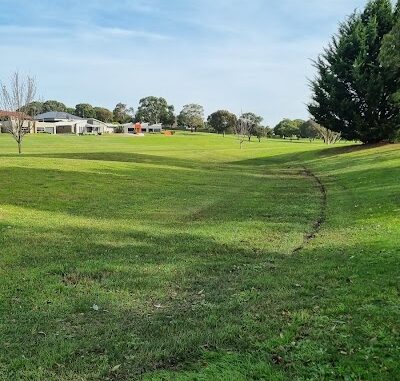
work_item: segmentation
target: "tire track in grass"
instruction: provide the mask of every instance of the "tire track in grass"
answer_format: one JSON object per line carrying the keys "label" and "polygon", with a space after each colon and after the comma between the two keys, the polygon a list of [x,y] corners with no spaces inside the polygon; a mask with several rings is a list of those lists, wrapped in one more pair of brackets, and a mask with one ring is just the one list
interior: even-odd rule
{"label": "tire track in grass", "polygon": [[310,231],[306,232],[303,237],[303,242],[291,252],[294,254],[299,252],[313,239],[314,239],[321,229],[323,224],[326,220],[327,198],[327,191],[325,186],[319,177],[309,169],[303,166],[303,175],[311,179],[317,186],[319,190],[320,196],[320,209],[319,214],[317,218],[314,222]]}

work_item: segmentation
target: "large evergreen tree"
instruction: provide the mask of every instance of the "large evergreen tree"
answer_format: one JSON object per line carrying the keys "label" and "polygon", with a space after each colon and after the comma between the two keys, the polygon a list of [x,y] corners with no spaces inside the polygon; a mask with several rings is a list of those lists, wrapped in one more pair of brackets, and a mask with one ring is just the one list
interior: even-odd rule
{"label": "large evergreen tree", "polygon": [[318,123],[334,131],[341,132],[343,137],[347,139],[358,139],[365,143],[371,143],[393,139],[396,135],[399,125],[400,116],[397,108],[390,100],[391,96],[396,90],[396,83],[393,79],[393,74],[381,64],[379,59],[383,38],[393,30],[396,18],[390,0],[370,0],[362,13],[355,13],[345,22],[341,25],[338,33],[315,63],[318,73],[316,78],[312,81],[313,101],[308,107],[310,112]]}
{"label": "large evergreen tree", "polygon": [[388,70],[392,77],[392,81],[396,84],[396,91],[392,94],[391,101],[395,103],[398,106],[400,114],[400,0],[399,1],[396,8],[395,17],[395,24],[391,32],[384,37],[380,54],[380,61],[383,66]]}

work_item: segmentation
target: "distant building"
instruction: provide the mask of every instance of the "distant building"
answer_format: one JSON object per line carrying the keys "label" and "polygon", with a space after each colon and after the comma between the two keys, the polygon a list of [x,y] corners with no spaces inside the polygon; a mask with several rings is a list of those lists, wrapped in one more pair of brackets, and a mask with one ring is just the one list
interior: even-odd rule
{"label": "distant building", "polygon": [[[114,133],[116,128],[121,128],[125,134],[135,134],[137,135],[145,133],[162,133],[162,124],[136,123],[129,123],[118,125],[103,122],[94,118],[84,118],[65,112],[50,111],[45,113],[40,114],[32,118],[27,117],[24,126],[31,133],[67,134],[107,134]],[[6,132],[9,127],[13,122],[13,118],[17,117],[17,113],[0,111],[0,132]]]}
{"label": "distant building", "polygon": [[137,123],[130,123],[123,125],[124,129],[124,133],[130,134],[147,133],[161,133],[162,131],[162,124]]}
{"label": "distant building", "polygon": [[92,133],[97,134],[105,134],[114,133],[115,125],[103,122],[99,120],[93,118],[89,118],[82,132],[80,133],[84,133],[88,134]]}
{"label": "distant building", "polygon": [[[21,114],[17,112],[13,112],[5,111],[0,110],[0,133],[7,133],[9,128],[10,128],[17,118],[21,116]],[[28,132],[32,132],[34,122],[31,117],[27,116],[28,115],[23,115],[25,120],[23,126],[24,129],[28,130]]]}
{"label": "distant building", "polygon": [[58,134],[73,133],[77,134],[84,130],[87,123],[87,120],[77,116],[64,112],[51,111],[51,112],[42,113],[34,117],[35,122],[36,120],[35,129],[34,133],[43,133]]}

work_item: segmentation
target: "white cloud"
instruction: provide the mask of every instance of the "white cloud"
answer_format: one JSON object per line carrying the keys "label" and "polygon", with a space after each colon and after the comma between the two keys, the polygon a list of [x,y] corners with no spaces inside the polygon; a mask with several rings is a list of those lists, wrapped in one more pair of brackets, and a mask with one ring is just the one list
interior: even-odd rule
{"label": "white cloud", "polygon": [[[141,97],[149,95],[164,96],[179,109],[184,103],[197,102],[204,105],[207,113],[224,107],[238,113],[242,110],[257,112],[265,118],[265,122],[272,125],[284,117],[307,118],[305,103],[310,99],[307,78],[314,74],[309,58],[315,58],[334,32],[339,21],[365,0],[270,0],[250,0],[245,4],[240,0],[146,1],[114,1],[105,7],[102,0],[74,3],[69,13],[38,0],[41,13],[49,6],[48,13],[29,18],[38,22],[21,25],[0,26],[2,55],[14,60],[0,60],[0,72],[8,74],[15,70],[16,62],[20,69],[36,74],[43,97],[61,100],[70,105],[85,102],[112,108],[120,100],[135,107]],[[69,16],[57,21],[58,13]]]}

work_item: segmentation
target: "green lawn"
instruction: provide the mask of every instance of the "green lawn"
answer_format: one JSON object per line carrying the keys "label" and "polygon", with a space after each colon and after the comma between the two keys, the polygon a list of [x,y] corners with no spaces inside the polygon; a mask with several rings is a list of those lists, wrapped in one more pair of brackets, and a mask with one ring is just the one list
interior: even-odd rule
{"label": "green lawn", "polygon": [[233,137],[187,133],[171,137],[153,136],[138,138],[119,136],[26,136],[23,156],[17,156],[15,143],[4,133],[0,137],[0,380],[69,381],[92,380],[240,380],[400,380],[400,146],[365,147],[343,144],[329,149],[320,143],[271,140],[246,144],[242,151]]}

